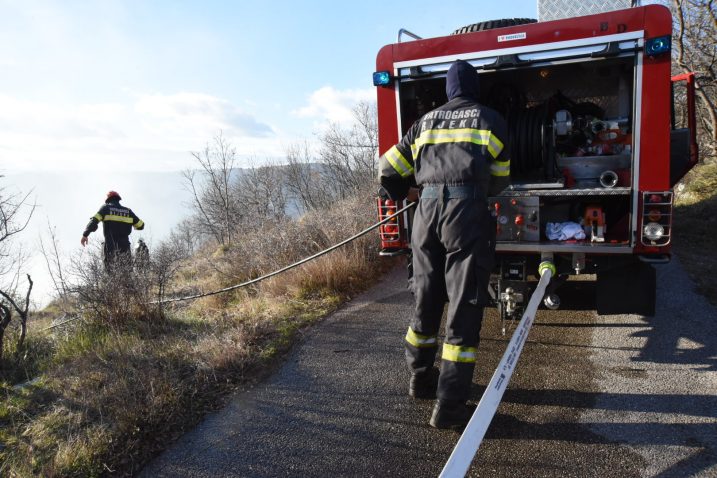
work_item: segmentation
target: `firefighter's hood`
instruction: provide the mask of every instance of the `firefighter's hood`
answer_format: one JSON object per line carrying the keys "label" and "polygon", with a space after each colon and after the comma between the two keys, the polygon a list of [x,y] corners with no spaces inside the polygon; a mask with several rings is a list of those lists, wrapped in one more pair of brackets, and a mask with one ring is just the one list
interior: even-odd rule
{"label": "firefighter's hood", "polygon": [[457,97],[468,97],[478,101],[479,89],[479,77],[474,67],[462,60],[458,60],[448,69],[446,80],[446,92],[449,101]]}

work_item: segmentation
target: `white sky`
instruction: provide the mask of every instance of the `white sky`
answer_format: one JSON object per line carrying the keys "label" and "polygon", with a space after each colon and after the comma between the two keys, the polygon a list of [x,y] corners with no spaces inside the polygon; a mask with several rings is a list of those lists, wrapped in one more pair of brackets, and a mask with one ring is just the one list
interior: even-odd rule
{"label": "white sky", "polygon": [[351,107],[359,100],[373,100],[376,94],[370,82],[377,52],[382,45],[394,42],[399,28],[404,27],[423,36],[439,36],[476,21],[499,18],[536,17],[535,0],[499,2],[447,0],[438,3],[426,0],[389,2],[370,0],[360,2],[279,0],[270,2],[99,0],[92,1],[0,0],[0,172],[52,170],[75,171],[156,171],[181,170],[193,165],[189,152],[198,150],[220,131],[233,142],[242,158],[282,158],[287,145],[307,139],[311,140],[324,122],[349,120]]}

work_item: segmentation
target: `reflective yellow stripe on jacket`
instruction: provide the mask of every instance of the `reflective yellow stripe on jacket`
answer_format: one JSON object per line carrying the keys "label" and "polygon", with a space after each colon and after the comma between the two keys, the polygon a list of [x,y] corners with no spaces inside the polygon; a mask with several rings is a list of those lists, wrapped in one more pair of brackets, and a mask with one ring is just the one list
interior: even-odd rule
{"label": "reflective yellow stripe on jacket", "polygon": [[506,161],[493,161],[490,166],[490,174],[494,176],[503,177],[510,176],[510,160]]}
{"label": "reflective yellow stripe on jacket", "polygon": [[139,220],[135,225],[134,223],[134,228],[139,229],[140,229],[144,226],[144,222],[141,220]]}
{"label": "reflective yellow stripe on jacket", "polygon": [[419,334],[415,332],[409,327],[405,340],[410,344],[418,348],[437,347],[437,336],[427,336]]}
{"label": "reflective yellow stripe on jacket", "polygon": [[94,215],[94,219],[96,219],[98,221],[103,221],[103,216],[101,214],[97,213]]}
{"label": "reflective yellow stripe on jacket", "polygon": [[133,218],[124,216],[115,215],[107,214],[109,215],[105,215],[104,220],[106,221],[110,221],[121,222],[131,224],[133,223]]}
{"label": "reflective yellow stripe on jacket", "polygon": [[411,145],[413,157],[416,158],[420,150],[425,144],[431,144],[468,142],[479,145],[487,146],[488,151],[494,159],[499,156],[504,147],[503,143],[489,130],[481,130],[470,128],[462,128],[460,129],[434,129],[423,131],[413,144]]}
{"label": "reflective yellow stripe on jacket", "polygon": [[408,177],[414,173],[414,168],[406,158],[401,153],[396,146],[394,146],[386,152],[384,156],[394,169],[404,178]]}
{"label": "reflective yellow stripe on jacket", "polygon": [[474,347],[467,347],[448,344],[444,343],[443,347],[442,358],[444,360],[455,362],[471,363],[476,362],[476,357],[477,349]]}

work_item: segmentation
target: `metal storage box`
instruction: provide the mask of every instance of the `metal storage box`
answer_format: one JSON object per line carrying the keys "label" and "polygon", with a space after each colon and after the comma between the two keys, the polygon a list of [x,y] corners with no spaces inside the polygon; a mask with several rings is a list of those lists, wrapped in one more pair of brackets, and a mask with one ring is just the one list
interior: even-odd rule
{"label": "metal storage box", "polygon": [[634,0],[538,0],[538,21],[547,21],[579,16],[583,16],[587,15],[616,10],[630,8]]}

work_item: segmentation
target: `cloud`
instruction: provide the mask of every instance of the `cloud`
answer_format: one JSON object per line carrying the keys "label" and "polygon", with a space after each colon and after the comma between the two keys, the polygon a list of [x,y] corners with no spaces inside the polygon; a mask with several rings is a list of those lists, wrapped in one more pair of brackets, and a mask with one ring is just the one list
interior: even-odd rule
{"label": "cloud", "polygon": [[99,103],[67,104],[25,100],[0,94],[0,162],[3,169],[95,169],[113,168],[144,170],[184,169],[192,163],[188,151],[198,150],[221,130],[226,138],[235,144],[240,155],[277,155],[276,134],[272,127],[224,99],[202,93],[183,92],[169,95],[151,94],[130,94],[125,101]]}
{"label": "cloud", "polygon": [[292,112],[295,115],[302,118],[312,118],[316,119],[318,124],[324,124],[328,122],[339,123],[345,123],[353,120],[353,107],[358,103],[362,101],[375,101],[375,89],[360,89],[338,90],[330,86],[325,86],[314,92],[309,96],[307,105]]}
{"label": "cloud", "polygon": [[262,137],[272,135],[274,130],[268,125],[259,121],[251,115],[244,112],[227,101],[210,95],[198,93],[179,93],[171,95],[147,95],[140,97],[135,105],[135,109],[146,121],[166,127],[170,127],[177,132],[188,130],[194,130],[198,127],[215,131],[222,130],[231,135],[246,137]]}

